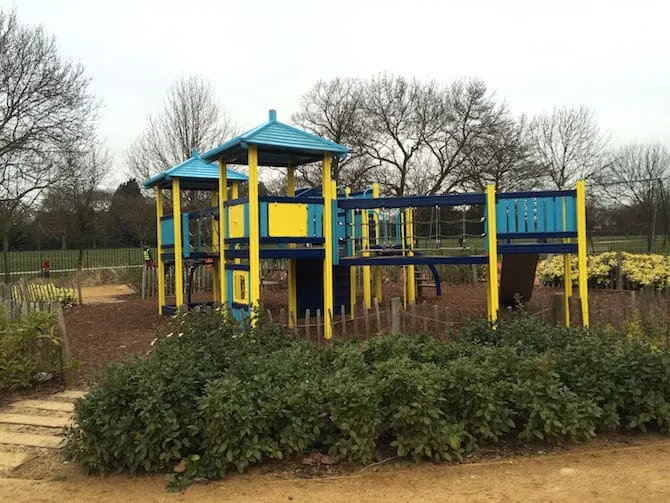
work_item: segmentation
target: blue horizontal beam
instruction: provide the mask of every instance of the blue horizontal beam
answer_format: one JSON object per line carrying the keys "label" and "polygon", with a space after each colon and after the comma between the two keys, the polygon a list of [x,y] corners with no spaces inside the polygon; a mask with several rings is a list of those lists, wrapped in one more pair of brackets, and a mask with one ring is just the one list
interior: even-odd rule
{"label": "blue horizontal beam", "polygon": [[226,263],[225,268],[227,270],[233,270],[248,271],[251,269],[250,268],[249,264]]}
{"label": "blue horizontal beam", "polygon": [[225,201],[225,206],[233,206],[245,203],[249,202],[248,201],[248,197],[241,197],[236,199],[232,199]]}
{"label": "blue horizontal beam", "polygon": [[548,238],[546,239],[555,238],[573,238],[577,237],[577,233],[572,231],[568,231],[564,232],[528,232],[506,233],[499,233],[495,236],[499,239],[541,239]]}
{"label": "blue horizontal beam", "polygon": [[[260,244],[323,244],[325,238],[321,237],[264,237],[260,239]],[[249,239],[248,237],[241,237],[239,238],[226,238],[224,243],[232,245],[248,245]]]}
{"label": "blue horizontal beam", "polygon": [[536,198],[557,197],[576,196],[576,190],[562,190],[540,191],[505,192],[496,193],[496,200],[507,199],[517,199]]}
{"label": "blue horizontal beam", "polygon": [[485,204],[485,196],[481,193],[472,193],[468,194],[458,194],[423,196],[412,196],[392,197],[372,199],[341,199],[337,201],[338,207],[342,209],[359,209],[392,208],[427,207],[444,206],[479,205]]}
{"label": "blue horizontal beam", "polygon": [[435,264],[453,265],[474,264],[486,264],[489,258],[484,255],[474,255],[472,256],[394,256],[370,257],[340,257],[339,262],[339,266],[361,266],[365,265],[376,266],[424,265]]}
{"label": "blue horizontal beam", "polygon": [[566,254],[577,253],[577,243],[557,243],[553,244],[549,243],[537,243],[535,244],[499,244],[497,248],[500,255],[511,254],[545,254],[549,253]]}
{"label": "blue horizontal beam", "polygon": [[317,204],[323,204],[323,197],[299,196],[292,197],[286,196],[260,196],[259,199],[260,202],[283,203],[294,203]]}

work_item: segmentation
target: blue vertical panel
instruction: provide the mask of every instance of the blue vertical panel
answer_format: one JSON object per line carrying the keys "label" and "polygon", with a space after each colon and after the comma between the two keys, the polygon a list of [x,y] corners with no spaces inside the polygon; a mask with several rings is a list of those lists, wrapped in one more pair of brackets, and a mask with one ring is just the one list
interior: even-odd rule
{"label": "blue vertical panel", "polygon": [[395,233],[396,231],[395,240],[395,244],[400,246],[401,242],[401,238],[402,234],[401,227],[401,222],[400,213],[398,212],[395,217]]}
{"label": "blue vertical panel", "polygon": [[546,198],[537,198],[536,201],[536,211],[537,209],[536,218],[536,232],[546,232],[546,217],[545,213],[546,203]]}
{"label": "blue vertical panel", "polygon": [[268,217],[269,219],[268,202],[260,202],[259,208],[260,230],[260,238],[268,237]]}
{"label": "blue vertical panel", "polygon": [[504,233],[508,232],[507,209],[505,202],[505,200],[497,201],[496,208],[496,225],[499,233]]}
{"label": "blue vertical panel", "polygon": [[225,206],[224,210],[225,220],[225,238],[230,238],[230,228],[229,221],[230,223],[229,212],[229,208]]}
{"label": "blue vertical panel", "polygon": [[226,275],[227,285],[228,285],[227,292],[227,299],[226,299],[228,306],[232,306],[233,296],[233,271],[231,270],[227,270],[225,271]]}
{"label": "blue vertical panel", "polygon": [[568,196],[565,198],[566,204],[566,231],[576,231],[576,198],[573,196]]}
{"label": "blue vertical panel", "polygon": [[171,247],[174,246],[174,228],[172,216],[164,219],[161,219],[161,237],[162,245]]}
{"label": "blue vertical panel", "polygon": [[310,203],[308,206],[308,237],[323,237],[322,228],[323,208],[323,204],[314,204]]}
{"label": "blue vertical panel", "polygon": [[189,221],[189,213],[182,213],[182,253],[184,257],[190,257],[190,244]]}
{"label": "blue vertical panel", "polygon": [[517,232],[521,233],[526,232],[525,221],[526,216],[525,199],[517,199]]}
{"label": "blue vertical panel", "polygon": [[546,198],[546,210],[545,214],[546,220],[546,232],[556,232],[557,230],[555,224],[555,217],[556,209],[558,204],[555,197]]}
{"label": "blue vertical panel", "polygon": [[517,232],[515,203],[515,199],[505,199],[504,202],[506,207],[507,219],[508,222],[507,225],[508,232]]}
{"label": "blue vertical panel", "polygon": [[564,201],[564,197],[557,197],[555,200],[555,207],[554,211],[555,223],[555,227],[556,231],[560,232],[564,230],[563,207]]}

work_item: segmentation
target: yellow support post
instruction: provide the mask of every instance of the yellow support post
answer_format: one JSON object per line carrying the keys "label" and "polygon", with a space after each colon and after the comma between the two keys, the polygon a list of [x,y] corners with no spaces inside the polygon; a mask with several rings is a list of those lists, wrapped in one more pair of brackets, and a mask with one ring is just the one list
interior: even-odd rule
{"label": "yellow support post", "polygon": [[[249,208],[249,268],[250,306],[252,310],[257,310],[260,306],[260,285],[261,281],[260,264],[260,244],[259,211],[258,168],[258,157],[257,146],[251,145],[248,149],[248,156],[249,178],[248,184],[249,194],[248,200]],[[252,311],[252,325],[255,325],[257,318]]]}
{"label": "yellow support post", "polygon": [[165,306],[165,280],[164,265],[162,257],[162,236],[161,219],[163,215],[163,196],[161,187],[156,187],[156,208],[157,230],[157,265],[158,287],[158,309],[159,315],[162,315],[164,304]]}
{"label": "yellow support post", "polygon": [[228,192],[227,187],[227,167],[225,162],[219,160],[219,196],[218,200],[219,216],[218,224],[219,254],[219,274],[218,278],[219,284],[218,290],[222,305],[228,303],[227,278],[225,251],[225,240],[227,231],[226,227],[227,223],[226,219],[225,206]]}
{"label": "yellow support post", "polygon": [[174,233],[174,249],[175,271],[175,284],[176,306],[177,310],[182,309],[184,302],[183,267],[183,258],[181,210],[180,185],[180,180],[176,178],[172,180],[173,225]]}
{"label": "yellow support post", "polygon": [[[350,278],[350,318],[355,319],[355,310],[357,295],[357,291],[356,284],[357,280],[356,267],[354,266],[349,268]],[[351,230],[351,237],[352,255],[354,255],[355,237],[355,218],[353,218],[354,212],[353,210],[347,210],[352,216],[350,224]],[[345,197],[349,197],[351,191],[349,187],[345,188]]]}
{"label": "yellow support post", "polygon": [[[564,323],[566,327],[569,327],[571,323],[570,316],[570,299],[572,295],[572,283],[571,254],[563,254],[564,270],[563,276],[564,284],[564,293],[563,297],[564,303]],[[562,199],[563,222],[563,231],[567,231],[567,208],[565,198]],[[570,238],[565,238],[564,243],[570,243]]]}
{"label": "yellow support post", "polygon": [[487,289],[488,311],[489,321],[496,322],[498,317],[499,305],[498,282],[498,271],[497,267],[498,263],[497,242],[495,185],[489,184],[486,191],[486,212],[487,226],[488,254],[488,266],[489,272],[488,276]]}
{"label": "yellow support post", "polygon": [[[296,272],[296,259],[288,259],[288,313],[289,315],[288,324],[290,328],[294,328],[294,320],[297,320],[297,295]],[[287,194],[290,198],[295,196],[295,168],[289,164],[288,166],[287,179]],[[295,244],[291,244],[290,247],[295,248]]]}
{"label": "yellow support post", "polygon": [[[405,212],[400,209],[398,216],[400,219],[401,243],[402,257],[406,256],[406,241]],[[407,266],[402,266],[403,299],[403,306],[406,310],[408,306],[407,273]]]}
{"label": "yellow support post", "polygon": [[333,200],[331,177],[331,155],[325,154],[323,160],[322,176],[323,198],[324,202],[323,215],[324,255],[323,267],[324,331],[324,336],[327,341],[332,338],[332,323],[334,318],[333,281],[333,233],[332,198]]}
{"label": "yellow support post", "polygon": [[[213,271],[213,299],[215,303],[221,303],[220,288],[220,276],[219,278],[220,271],[219,264],[215,263],[212,269]],[[211,243],[212,249],[215,253],[219,250],[219,246],[218,223],[216,219],[212,219],[211,238]],[[211,203],[212,207],[218,207],[218,191],[213,191],[211,197]]]}
{"label": "yellow support post", "polygon": [[[405,219],[406,233],[408,244],[408,256],[413,257],[414,255],[413,249],[414,247],[414,232],[413,209],[408,207],[405,211],[406,216]],[[416,302],[415,266],[410,264],[407,268],[407,274],[408,304],[411,305]]]}
{"label": "yellow support post", "polygon": [[577,230],[578,258],[578,285],[582,311],[583,326],[588,327],[589,323],[588,288],[587,257],[586,213],[585,182],[581,180],[576,183],[576,188]]}
{"label": "yellow support post", "polygon": [[[370,257],[370,250],[369,215],[368,210],[362,210],[361,214],[362,230],[362,257]],[[372,304],[371,301],[371,267],[367,265],[362,267],[363,297],[366,308],[370,309]]]}
{"label": "yellow support post", "polygon": [[[381,266],[375,266],[373,275],[373,279],[375,287],[375,297],[379,305],[382,301],[382,270]],[[379,210],[374,210],[373,216],[375,228],[375,244],[379,247],[380,241]],[[378,183],[374,183],[372,187],[373,198],[378,200],[380,193],[380,188]]]}

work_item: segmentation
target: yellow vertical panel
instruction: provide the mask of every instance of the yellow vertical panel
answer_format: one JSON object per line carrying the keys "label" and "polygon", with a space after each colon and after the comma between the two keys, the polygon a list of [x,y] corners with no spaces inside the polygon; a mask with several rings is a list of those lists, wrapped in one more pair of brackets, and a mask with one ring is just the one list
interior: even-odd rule
{"label": "yellow vertical panel", "polygon": [[227,187],[227,166],[223,161],[219,161],[219,196],[218,200],[219,216],[218,222],[219,226],[218,234],[219,244],[219,264],[218,268],[219,294],[222,304],[228,303],[227,275],[225,266],[226,262],[225,255],[225,244],[227,220],[225,210],[225,204],[228,192]]}
{"label": "yellow vertical panel", "polygon": [[582,310],[583,327],[589,327],[588,286],[587,259],[586,211],[585,186],[584,180],[579,180],[576,185],[577,209],[577,233],[578,255],[578,272],[579,276],[578,281],[579,292]]}
{"label": "yellow vertical panel", "polygon": [[157,187],[156,190],[156,207],[157,229],[157,265],[158,287],[158,311],[160,316],[162,314],[165,303],[165,280],[164,265],[162,255],[162,236],[161,219],[163,215],[163,196],[161,188]]}
{"label": "yellow vertical panel", "polygon": [[175,285],[176,305],[177,309],[182,309],[184,302],[183,280],[182,233],[180,185],[179,179],[175,178],[172,182],[173,221],[174,235],[175,280]]}
{"label": "yellow vertical panel", "polygon": [[[251,145],[248,149],[249,185],[249,259],[250,304],[252,309],[257,310],[260,306],[260,285],[261,281],[260,266],[260,243],[259,210],[258,171],[258,154],[256,145]],[[256,316],[252,316],[252,322],[255,326],[256,320]]]}
{"label": "yellow vertical panel", "polygon": [[488,247],[488,267],[489,271],[488,278],[488,307],[489,321],[493,322],[497,321],[499,307],[498,284],[498,268],[497,237],[495,199],[495,185],[489,184],[486,191],[486,205],[488,229],[487,231]]}
{"label": "yellow vertical panel", "polygon": [[332,193],[333,185],[331,182],[331,155],[325,154],[323,160],[322,176],[323,198],[324,202],[323,215],[324,253],[323,269],[324,303],[324,337],[328,340],[332,338],[332,322],[334,317],[333,284],[333,243],[332,234],[333,230],[332,199],[337,195]]}
{"label": "yellow vertical panel", "polygon": [[297,203],[268,203],[268,235],[272,237],[308,237],[308,208],[307,204]]}

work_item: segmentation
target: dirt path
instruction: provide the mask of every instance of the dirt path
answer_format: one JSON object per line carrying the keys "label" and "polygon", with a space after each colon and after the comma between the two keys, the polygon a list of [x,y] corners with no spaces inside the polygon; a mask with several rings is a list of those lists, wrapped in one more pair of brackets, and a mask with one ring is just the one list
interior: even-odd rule
{"label": "dirt path", "polygon": [[270,501],[318,502],[455,501],[551,501],[555,502],[614,501],[668,501],[670,497],[670,440],[655,436],[628,447],[606,448],[606,444],[595,442],[568,454],[510,458],[498,461],[463,465],[400,464],[376,467],[355,475],[326,479],[284,479],[257,471],[206,485],[195,485],[181,495],[167,494],[163,476],[135,476],[114,475],[106,478],[81,476],[73,466],[62,465],[45,480],[0,479],[0,501],[48,503],[66,501],[74,503],[96,501],[100,503],[129,501],[148,502],[196,501],[201,503],[226,501],[247,502]]}

